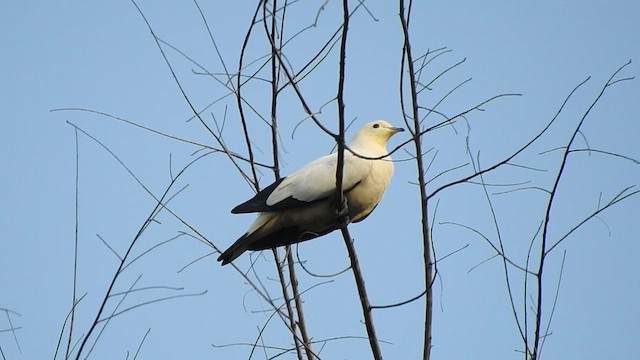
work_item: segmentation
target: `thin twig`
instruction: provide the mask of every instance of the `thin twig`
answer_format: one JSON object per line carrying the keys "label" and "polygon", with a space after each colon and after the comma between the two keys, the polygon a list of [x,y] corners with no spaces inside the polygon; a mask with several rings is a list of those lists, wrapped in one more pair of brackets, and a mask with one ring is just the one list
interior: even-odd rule
{"label": "thin twig", "polygon": [[[64,329],[66,328],[67,323],[69,320],[71,313],[71,312],[78,304],[87,294],[86,292],[85,294],[78,299],[77,300],[72,306],[72,308],[68,313],[63,323],[58,340],[53,358],[55,360],[57,357],[59,350],[60,352],[60,347],[64,333]],[[7,311],[4,309],[0,309],[1,310]]]}
{"label": "thin twig", "polygon": [[74,241],[74,252],[73,275],[72,306],[69,327],[69,331],[67,340],[66,359],[70,358],[71,345],[75,320],[75,306],[76,302],[77,282],[78,247],[79,217],[79,166],[80,162],[79,153],[78,129],[74,128],[75,148],[75,166],[76,164],[75,173],[75,218]]}
{"label": "thin twig", "polygon": [[[236,92],[235,92],[239,114],[250,162],[250,164],[253,164],[254,158],[247,122],[244,112],[242,96],[241,92],[242,86],[241,76],[243,65],[244,57],[256,18],[262,6],[262,1],[259,1],[253,16],[252,22],[249,27],[245,36],[238,61],[238,75],[237,79]],[[251,165],[251,169],[254,187],[258,187],[258,179],[255,166]]]}
{"label": "thin twig", "polygon": [[[524,339],[524,332],[517,312],[510,280],[508,264],[512,264],[508,259],[505,253],[505,251],[499,224],[495,210],[486,186],[484,184],[484,179],[483,175],[480,175],[480,182],[491,213],[494,227],[499,246],[498,254],[501,255],[506,286],[512,312],[521,337]],[[481,169],[480,154],[478,151],[477,160],[478,169]],[[525,273],[528,270],[524,269]]]}
{"label": "thin twig", "polygon": [[[235,166],[246,181],[250,181],[256,182],[257,176],[255,173],[255,167],[251,167],[254,171],[252,181],[242,170],[233,156],[229,155],[230,153],[220,138],[202,118],[191,101],[180,81],[165,53],[163,48],[160,44],[159,38],[157,37],[153,28],[146,17],[144,13],[138,5],[135,0],[130,0],[137,10],[145,23],[155,42],[159,51],[169,70],[175,83],[187,104],[203,126],[214,138],[223,149],[234,166]],[[249,153],[249,162],[253,164],[253,154]],[[239,93],[239,88],[235,93]]]}
{"label": "thin twig", "polygon": [[140,342],[140,343],[133,358],[134,360],[137,359],[139,354],[146,339],[150,332],[151,328],[148,328],[148,329]]}

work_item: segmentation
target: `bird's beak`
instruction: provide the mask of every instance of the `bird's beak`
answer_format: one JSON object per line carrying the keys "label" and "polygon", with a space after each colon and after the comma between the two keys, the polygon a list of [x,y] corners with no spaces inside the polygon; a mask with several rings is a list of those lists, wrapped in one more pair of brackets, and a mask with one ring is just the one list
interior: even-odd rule
{"label": "bird's beak", "polygon": [[403,132],[404,130],[403,128],[395,127],[391,127],[390,129],[394,134],[399,132]]}

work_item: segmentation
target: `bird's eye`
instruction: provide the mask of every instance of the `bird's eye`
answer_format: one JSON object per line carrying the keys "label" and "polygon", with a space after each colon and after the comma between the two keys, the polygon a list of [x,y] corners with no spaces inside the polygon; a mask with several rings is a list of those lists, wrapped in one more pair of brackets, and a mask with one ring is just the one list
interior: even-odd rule
{"label": "bird's eye", "polygon": [[376,124],[373,125],[373,128],[379,128],[380,126],[380,125],[376,123]]}

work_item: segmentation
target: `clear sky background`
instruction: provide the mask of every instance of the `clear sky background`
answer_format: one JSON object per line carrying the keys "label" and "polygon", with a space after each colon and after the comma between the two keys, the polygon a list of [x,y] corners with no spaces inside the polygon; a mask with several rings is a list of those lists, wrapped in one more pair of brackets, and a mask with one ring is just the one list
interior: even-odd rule
{"label": "clear sky background", "polygon": [[[49,112],[61,108],[84,108],[107,113],[176,136],[211,145],[215,142],[198,121],[187,121],[193,114],[176,85],[140,14],[129,1],[41,1],[5,3],[0,14],[0,120],[0,162],[4,174],[0,178],[0,310],[0,334],[0,348],[5,359],[52,359],[62,325],[71,307],[75,222],[75,135],[71,122],[109,146],[152,193],[160,195],[180,168],[192,160],[197,147],[159,136],[104,116],[75,111]],[[547,172],[508,166],[484,178],[489,184],[532,182],[520,186],[488,188],[490,193],[521,189],[491,196],[506,250],[518,264],[524,264],[528,247],[544,215],[547,193],[532,188],[551,188],[561,152],[543,153],[563,145],[612,73],[631,59],[618,78],[640,75],[640,3],[632,1],[431,2],[416,5],[411,27],[415,55],[446,46],[450,50],[427,67],[422,77],[430,79],[462,59],[467,59],[421,95],[424,106],[434,106],[443,95],[467,78],[473,78],[437,108],[451,116],[500,93],[520,93],[524,96],[499,99],[470,114],[456,129],[443,128],[425,138],[429,161],[438,152],[427,178],[467,162],[465,139],[485,167],[503,159],[538,133],[555,114],[570,91],[589,76],[590,80],[578,90],[549,132],[513,162]],[[145,232],[131,254],[135,257],[157,244],[175,237],[126,268],[114,289],[156,287],[127,295],[120,310],[157,298],[204,293],[143,306],[113,318],[89,356],[96,359],[131,358],[148,330],[139,359],[183,358],[247,359],[252,347],[232,344],[253,343],[272,312],[232,267],[220,267],[213,255],[179,270],[212,250],[185,234],[194,234],[165,211]],[[636,196],[610,209],[572,234],[550,257],[545,279],[544,317],[550,313],[564,251],[566,255],[560,292],[543,353],[544,359],[629,359],[637,357],[640,286],[638,275],[640,197]],[[434,290],[433,359],[522,359],[522,348],[508,299],[502,264],[489,245],[480,236],[453,223],[468,225],[496,242],[495,227],[481,186],[468,184],[445,190],[431,204],[432,217],[438,200],[433,237],[438,257],[465,247],[440,263]],[[74,341],[88,330],[119,262],[96,234],[122,255],[156,202],[99,144],[79,134],[78,297],[86,295],[78,306]],[[381,204],[367,220],[351,227],[372,304],[381,305],[408,299],[423,290],[419,205],[413,162],[397,162],[396,172]],[[379,118],[403,127],[398,92],[401,34],[395,1],[370,2],[353,16],[349,36],[346,91],[347,119],[356,118],[354,127]],[[225,156],[213,154],[198,162],[181,178],[172,193],[189,184],[170,204],[171,209],[219,247],[225,248],[244,232],[254,216],[229,214],[231,208],[254,194]],[[552,214],[549,238],[556,239],[627,186],[640,185],[640,165],[627,159],[586,152],[571,154]],[[640,159],[640,78],[611,86],[587,118],[575,148],[589,147]],[[319,279],[299,270],[307,321],[313,340],[366,336],[352,273]],[[143,1],[139,3],[157,35],[215,74],[224,71],[193,2]],[[332,151],[332,142],[309,121],[292,130],[305,116],[294,96],[286,91],[280,100],[282,174],[289,174],[310,160]],[[298,69],[339,26],[341,4],[330,0],[318,14],[322,1],[300,1],[291,5],[285,32],[288,38],[318,18],[317,26],[301,34],[284,49],[293,67]],[[374,311],[374,320],[386,359],[417,359],[421,354],[424,301],[420,300],[399,308]],[[255,6],[219,0],[201,5],[229,71],[236,70],[240,47]],[[166,53],[194,106],[201,110],[229,91],[175,51],[165,46]],[[339,233],[299,246],[299,254],[311,272],[332,275],[346,267],[349,261]],[[315,110],[336,95],[337,47],[300,87]],[[211,124],[226,117],[224,136],[229,147],[243,154],[244,148],[235,100],[226,98],[214,103],[202,116]],[[322,359],[363,359],[371,357],[366,339],[344,338],[314,345]],[[255,272],[274,297],[280,296],[271,255],[267,251],[262,257],[244,255],[236,263],[245,270],[256,259]],[[271,162],[268,128],[253,114],[248,117],[259,161]],[[244,90],[246,97],[265,118],[269,115],[269,86],[256,80]],[[291,339],[281,321],[274,317],[264,331],[264,344],[289,348]],[[257,59],[269,50],[260,24],[250,43],[247,60]],[[430,189],[472,173],[468,166],[432,181]],[[522,273],[511,273],[518,310],[522,314]],[[334,103],[323,108],[320,117],[328,127],[336,128]],[[277,349],[253,354],[257,360],[278,354]],[[274,175],[264,170],[261,185],[268,186]],[[406,132],[391,139],[393,148],[406,139]],[[122,299],[120,295],[109,300],[109,312]],[[409,155],[401,149],[394,158],[407,159]]]}

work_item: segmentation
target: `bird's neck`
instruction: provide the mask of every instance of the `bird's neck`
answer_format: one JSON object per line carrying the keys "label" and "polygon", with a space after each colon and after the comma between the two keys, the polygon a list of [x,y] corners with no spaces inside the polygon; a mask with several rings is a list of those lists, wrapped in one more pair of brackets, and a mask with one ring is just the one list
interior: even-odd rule
{"label": "bird's neck", "polygon": [[349,148],[357,155],[368,157],[379,157],[384,156],[388,154],[386,147],[386,142],[380,143],[373,141],[353,141],[349,144]]}

